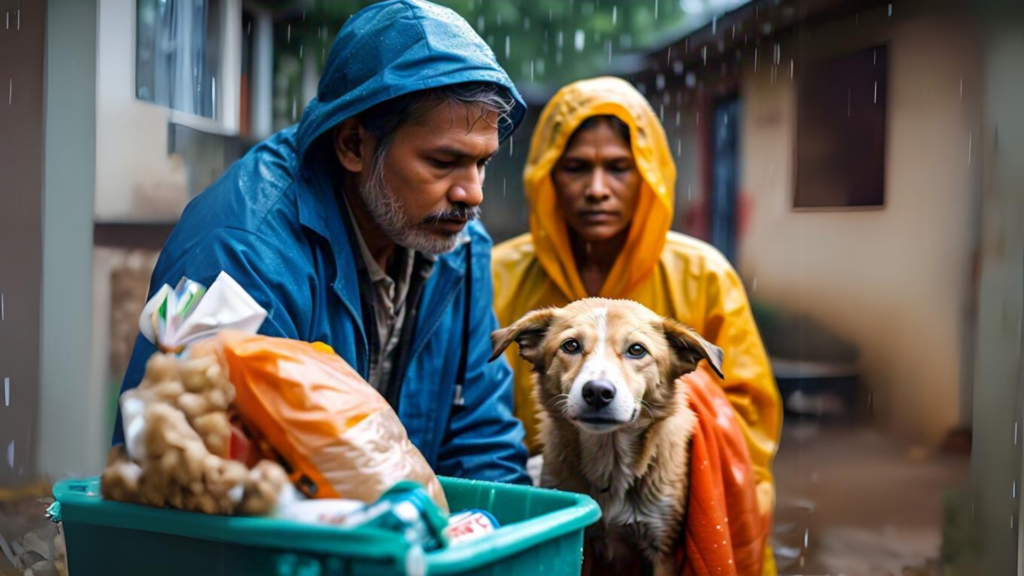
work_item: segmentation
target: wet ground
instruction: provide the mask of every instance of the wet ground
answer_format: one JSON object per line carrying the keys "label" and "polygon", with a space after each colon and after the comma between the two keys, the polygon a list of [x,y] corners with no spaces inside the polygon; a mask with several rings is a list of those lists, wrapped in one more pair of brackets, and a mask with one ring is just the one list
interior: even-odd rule
{"label": "wet ground", "polygon": [[942,544],[945,499],[954,491],[967,486],[970,465],[968,457],[942,455],[932,450],[901,445],[870,428],[853,426],[826,426],[787,423],[775,468],[778,487],[778,503],[774,540],[780,575],[908,576],[943,574],[940,552]]}

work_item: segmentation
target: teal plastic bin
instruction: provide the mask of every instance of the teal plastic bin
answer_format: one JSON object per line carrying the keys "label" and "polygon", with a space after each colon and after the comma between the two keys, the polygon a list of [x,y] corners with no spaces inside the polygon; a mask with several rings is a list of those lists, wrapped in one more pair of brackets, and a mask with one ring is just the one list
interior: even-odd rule
{"label": "teal plastic bin", "polygon": [[55,487],[55,520],[63,521],[70,573],[74,576],[105,575],[221,575],[232,574],[285,576],[426,574],[431,575],[453,574],[574,576],[580,574],[584,528],[600,519],[600,509],[592,499],[584,495],[527,487],[444,478],[440,479],[452,512],[475,508],[487,510],[500,522],[501,528],[485,537],[440,551],[424,553],[413,550],[392,533],[367,528],[354,529],[309,525],[257,517],[223,517],[102,500],[97,478],[61,481]]}

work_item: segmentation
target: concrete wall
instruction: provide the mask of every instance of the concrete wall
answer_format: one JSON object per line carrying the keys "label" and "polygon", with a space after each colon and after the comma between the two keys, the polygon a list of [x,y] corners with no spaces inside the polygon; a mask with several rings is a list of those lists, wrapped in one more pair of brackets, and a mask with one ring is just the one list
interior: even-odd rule
{"label": "concrete wall", "polygon": [[148,220],[175,221],[188,200],[185,167],[180,158],[168,156],[168,121],[171,114],[167,109],[135,99],[135,3],[131,0],[98,0],[98,31],[96,78],[96,187],[95,216],[98,221]]}
{"label": "concrete wall", "polygon": [[41,401],[38,415],[40,471],[52,477],[99,472],[105,460],[108,431],[97,416],[103,409],[103,401],[89,381],[92,319],[92,221],[96,160],[96,80],[97,4],[95,0],[49,0],[47,14],[46,112],[41,374]]}
{"label": "concrete wall", "polygon": [[28,482],[35,471],[35,454],[38,444],[37,410],[39,395],[40,323],[43,219],[44,63],[47,9],[46,2],[20,3],[8,0],[0,0],[0,12],[5,16],[0,32],[0,154],[0,489]]}
{"label": "concrete wall", "polygon": [[[741,239],[739,268],[749,288],[756,283],[756,298],[811,315],[861,347],[863,375],[873,394],[876,413],[889,428],[908,439],[934,441],[960,421],[965,319],[970,306],[972,257],[978,196],[980,93],[979,51],[971,28],[961,19],[931,15],[897,14],[890,18],[884,9],[815,28],[781,45],[780,69],[775,78],[763,57],[756,73],[750,65],[742,76],[742,186],[751,207],[746,233]],[[890,47],[884,210],[864,211],[794,212],[795,92],[801,54],[844,53],[883,43]],[[789,79],[789,59],[795,60],[795,78]]]}
{"label": "concrete wall", "polygon": [[1003,10],[991,14],[992,24],[986,31],[984,66],[984,123],[980,138],[976,138],[984,153],[983,174],[984,208],[982,212],[979,303],[972,472],[983,567],[974,573],[997,574],[1024,573],[1024,556],[1019,553],[1024,543],[1020,524],[1024,508],[1020,497],[1022,473],[1021,469],[1024,429],[1024,374],[1022,332],[1024,313],[1024,197],[1024,117],[1020,109],[1024,97],[1024,77],[1021,73],[1021,63],[1024,58],[1024,9],[1019,5],[1011,18]]}

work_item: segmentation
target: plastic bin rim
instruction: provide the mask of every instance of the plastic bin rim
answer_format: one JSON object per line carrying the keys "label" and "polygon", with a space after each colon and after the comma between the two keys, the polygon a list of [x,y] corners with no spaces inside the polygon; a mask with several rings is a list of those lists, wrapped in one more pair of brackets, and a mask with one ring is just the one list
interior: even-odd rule
{"label": "plastic bin rim", "polygon": [[[192,522],[200,513],[158,508],[103,500],[100,495],[99,477],[63,480],[54,485],[53,494],[60,506],[60,520],[82,524],[132,529],[241,545],[329,555],[342,555],[367,559],[403,562],[409,547],[389,532],[369,528],[348,529],[299,523],[265,518],[209,516],[202,515],[202,522]],[[425,558],[429,573],[439,575],[467,571],[521,552],[539,544],[585,528],[601,518],[601,509],[588,495],[530,487],[441,477],[442,487],[499,487],[504,491],[537,491],[557,495],[566,501],[564,508],[504,526],[488,536],[460,545],[426,553]],[[89,515],[88,510],[103,506],[104,514]],[[161,522],[152,522],[154,515],[162,515]]]}

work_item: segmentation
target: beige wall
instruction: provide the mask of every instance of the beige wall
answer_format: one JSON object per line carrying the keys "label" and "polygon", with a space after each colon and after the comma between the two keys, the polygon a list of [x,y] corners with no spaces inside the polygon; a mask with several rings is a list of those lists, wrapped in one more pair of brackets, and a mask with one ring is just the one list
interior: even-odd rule
{"label": "beige wall", "polygon": [[[856,28],[847,21],[811,31],[813,37],[781,46],[782,70],[774,82],[763,59],[756,74],[751,68],[743,74],[742,185],[753,210],[740,247],[740,270],[750,288],[756,280],[756,298],[813,316],[861,347],[864,379],[873,392],[876,415],[892,430],[909,439],[935,441],[959,420],[964,321],[969,304],[978,165],[979,76],[976,47],[961,20],[931,16],[888,18],[883,11],[861,16]],[[789,62],[804,50],[848,52],[887,40],[889,49],[885,209],[873,211],[795,212],[791,208],[793,190],[795,121],[795,86],[788,76]]]}

